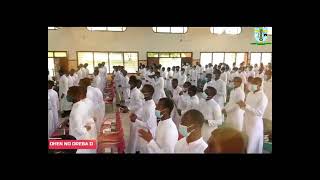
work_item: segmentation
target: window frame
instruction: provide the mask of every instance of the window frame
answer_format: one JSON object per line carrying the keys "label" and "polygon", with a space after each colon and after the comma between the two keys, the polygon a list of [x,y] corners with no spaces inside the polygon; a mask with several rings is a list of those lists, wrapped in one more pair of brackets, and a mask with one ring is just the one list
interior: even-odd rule
{"label": "window frame", "polygon": [[[247,53],[247,58],[248,60],[248,56],[249,52],[233,51],[226,52],[218,51],[213,52],[203,51],[205,52],[200,52],[200,58],[199,62],[201,62],[201,53],[210,53],[212,54],[211,58],[212,56],[211,63],[213,63],[213,53],[222,53],[224,54],[224,58],[222,63],[225,63],[225,53],[235,53],[235,62],[237,65],[236,61],[237,53]],[[232,69],[232,67],[228,67],[231,69]],[[213,66],[216,64],[212,64]],[[204,66],[206,65],[201,65]]]}
{"label": "window frame", "polygon": [[[222,34],[216,33],[214,33],[214,29],[215,27],[210,27],[209,30],[209,32],[213,35],[231,35],[229,36],[240,35],[242,32],[242,27],[237,27],[235,28],[240,28],[240,32],[237,34],[227,34],[225,31],[225,29],[224,30]],[[233,27],[222,27],[225,28],[231,28]],[[211,33],[211,28],[212,28],[212,32]],[[217,28],[218,28],[220,27],[216,27]]]}
{"label": "window frame", "polygon": [[260,53],[260,62],[258,63],[262,63],[262,54],[265,53],[271,53],[271,64],[272,62],[272,52],[251,52],[249,53],[250,55],[250,62],[249,62],[252,66],[251,61],[251,53]]}
{"label": "window frame", "polygon": [[[95,62],[94,56],[95,52],[100,53],[107,53],[108,55],[108,61],[107,59],[108,63],[109,71],[107,74],[111,74],[112,72],[112,68],[110,62],[110,53],[121,53],[122,55],[122,61],[124,68],[125,66],[124,53],[137,53],[137,70],[139,66],[139,52],[137,51],[76,51],[77,57],[77,65],[79,65],[78,54],[78,52],[88,52],[93,53],[93,66],[96,68],[94,60]],[[130,74],[134,74],[132,73],[127,73]]]}
{"label": "window frame", "polygon": [[123,32],[127,31],[127,27],[120,27],[125,30],[121,31],[108,30],[109,27],[106,27],[106,30],[90,30],[89,27],[86,27],[87,30],[91,32]]}
{"label": "window frame", "polygon": [[[178,33],[172,32],[171,28],[173,27],[168,27],[170,28],[170,32],[157,32],[157,28],[159,27],[152,27],[152,31],[155,33],[166,34],[184,34],[188,33],[189,27],[183,27],[181,28],[186,28],[186,32]],[[156,28],[156,30],[155,32],[153,28]]]}
{"label": "window frame", "polygon": [[[48,53],[51,52],[53,53],[53,56],[51,57],[48,56],[48,58],[53,58],[54,62],[55,65],[55,58],[67,58],[69,62],[69,57],[68,59],[69,56],[68,51],[59,51],[61,50],[57,51],[50,51],[52,50],[48,51]],[[66,54],[66,56],[64,57],[55,57],[55,52],[65,52]],[[54,74],[52,75],[56,76],[55,72],[56,68],[54,65]]]}

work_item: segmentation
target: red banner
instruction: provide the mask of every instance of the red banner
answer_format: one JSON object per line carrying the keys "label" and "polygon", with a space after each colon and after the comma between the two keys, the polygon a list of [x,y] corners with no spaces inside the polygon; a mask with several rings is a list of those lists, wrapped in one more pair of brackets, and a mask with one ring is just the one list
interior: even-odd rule
{"label": "red banner", "polygon": [[49,149],[96,149],[97,147],[96,140],[50,140],[49,138]]}

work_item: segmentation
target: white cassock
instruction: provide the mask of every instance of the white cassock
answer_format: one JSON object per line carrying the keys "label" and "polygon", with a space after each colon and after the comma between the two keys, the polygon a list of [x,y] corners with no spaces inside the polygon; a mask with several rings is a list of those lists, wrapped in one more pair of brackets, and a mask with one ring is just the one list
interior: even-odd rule
{"label": "white cassock", "polygon": [[103,91],[105,87],[105,80],[104,73],[104,69],[102,68],[97,69],[99,70],[99,74],[97,75],[99,75],[101,80],[101,85]]}
{"label": "white cassock", "polygon": [[59,118],[58,114],[59,106],[59,101],[58,94],[55,90],[51,89],[49,89],[48,92],[48,94],[50,97],[52,107],[53,119],[54,125],[54,129],[56,129],[59,123]]}
{"label": "white cassock", "polygon": [[186,101],[186,107],[181,113],[182,115],[189,110],[194,109],[198,109],[199,103],[199,99],[197,95],[193,95],[195,96],[190,97],[190,100]]}
{"label": "white cassock", "polygon": [[129,102],[130,93],[130,89],[129,78],[128,76],[122,76],[121,82],[121,86],[123,94],[124,102],[125,100],[125,105],[127,106]]}
{"label": "white cassock", "polygon": [[69,75],[67,78],[68,78],[68,86],[69,88],[73,86],[74,86],[74,78],[73,80],[72,76]]}
{"label": "white cassock", "polygon": [[103,83],[100,76],[98,75],[94,77],[92,84],[92,86],[98,88],[102,93],[103,91]]}
{"label": "white cassock", "polygon": [[146,147],[147,151],[146,153],[174,153],[175,146],[178,140],[178,133],[176,125],[174,123],[170,117],[169,119],[163,120],[160,121],[157,128],[156,129],[156,134],[152,140],[148,143]]}
{"label": "white cassock", "polygon": [[268,103],[268,101],[267,97],[262,90],[258,90],[260,91],[254,93],[250,91],[246,99],[246,104],[244,118],[244,127],[243,131],[247,134],[248,138],[247,154],[248,153],[262,153],[263,147],[264,134],[263,127],[263,121],[262,119],[263,115]]}
{"label": "white cassock", "polygon": [[180,74],[179,72],[178,81],[178,85],[181,87],[183,87],[183,84],[186,82],[187,78],[187,77],[184,72],[184,74]]}
{"label": "white cassock", "polygon": [[240,77],[242,80],[241,87],[243,91],[244,89],[244,85],[247,84],[247,76],[245,72],[241,72],[238,77]]}
{"label": "white cassock", "polygon": [[48,94],[48,139],[51,136],[55,129],[54,125],[53,112],[52,108],[53,106],[51,102],[50,96]]}
{"label": "white cassock", "polygon": [[190,75],[191,83],[192,85],[197,86],[197,82],[198,76],[196,68],[195,70],[194,68],[191,72],[191,77]]}
{"label": "white cassock", "polygon": [[87,77],[85,68],[83,66],[81,69],[82,75],[82,79]]}
{"label": "white cassock", "polygon": [[217,128],[218,128],[218,126],[222,124],[222,116],[221,109],[218,103],[213,99],[208,100],[202,99],[200,99],[200,103],[199,104],[198,109],[203,115],[206,122],[203,124],[202,129],[202,135],[205,142],[207,142],[211,135],[211,132]]}
{"label": "white cassock", "polygon": [[[67,98],[67,94],[69,87],[68,82],[68,78],[64,75],[60,77],[59,84],[59,90],[60,106],[60,110],[63,111],[67,111],[71,110],[72,106],[72,102],[68,102],[66,96]],[[61,97],[63,93],[64,95],[64,96],[62,99]]]}
{"label": "white cassock", "polygon": [[[137,118],[134,124],[135,124],[137,131],[140,129],[143,129],[147,131],[149,130],[151,133],[153,138],[154,136],[155,138],[155,134],[157,126],[157,119],[155,115],[155,110],[156,106],[152,98],[151,100],[145,101],[142,107],[142,112],[139,116],[137,113]],[[144,140],[140,137],[138,137],[138,140],[136,146],[137,150],[141,152],[142,153],[147,153],[146,145],[147,145],[145,140]],[[139,133],[137,132],[136,132],[137,134]]]}
{"label": "white cassock", "polygon": [[100,128],[104,118],[105,114],[105,104],[103,100],[103,96],[101,90],[95,87],[89,86],[87,88],[87,92],[86,97],[92,101],[93,103],[93,116],[96,121],[95,121],[97,132],[100,132]]}
{"label": "white cassock", "polygon": [[197,140],[190,143],[189,143],[186,141],[187,137],[184,137],[177,142],[175,146],[175,153],[204,153],[204,150],[208,147],[207,143],[203,140],[203,137],[202,137]]}
{"label": "white cassock", "polygon": [[[143,95],[137,87],[136,87],[132,89],[130,93],[130,97],[128,107],[129,111],[137,115],[137,117],[142,117],[142,115],[144,100],[142,96]],[[134,153],[137,151],[138,135],[138,130],[136,124],[137,123],[134,123],[130,122],[130,134],[126,151],[128,153]]]}
{"label": "white cassock", "polygon": [[85,77],[88,77],[89,75],[89,69],[85,68],[84,67],[85,73]]}
{"label": "white cassock", "polygon": [[171,90],[172,96],[173,96],[172,99],[174,103],[174,107],[171,113],[171,117],[174,122],[175,123],[177,128],[179,127],[180,122],[180,118],[181,118],[178,113],[177,111],[177,107],[180,96],[179,94],[183,89],[181,87],[177,86],[176,88]]}
{"label": "white cassock", "polygon": [[158,79],[154,81],[154,86],[153,84],[154,90],[153,98],[156,104],[158,103],[159,99],[166,97],[166,95],[164,89],[164,78],[162,77],[158,77],[160,78],[156,78]]}
{"label": "white cassock", "polygon": [[168,77],[168,72],[166,71],[161,71],[161,76],[164,80],[164,88],[166,88],[166,80]]}
{"label": "white cassock", "polygon": [[173,72],[171,69],[168,73],[166,83],[166,89],[170,91],[172,88],[172,82],[173,76]]}
{"label": "white cassock", "polygon": [[188,94],[187,92],[182,92],[184,93],[180,96],[179,97],[177,103],[177,109],[180,109],[181,111],[181,116],[179,116],[179,121],[181,117],[186,110],[187,108],[188,102],[190,102],[190,98],[191,98]]}
{"label": "white cassock", "polygon": [[220,75],[220,79],[224,81],[225,83],[229,82],[226,80],[228,80],[227,76],[227,72],[224,72]]}
{"label": "white cassock", "polygon": [[79,80],[80,80],[76,72],[75,74],[74,72],[73,76],[71,76],[73,80],[73,84],[74,82],[73,86],[78,86],[79,84]]}
{"label": "white cassock", "polygon": [[219,104],[221,109],[225,106],[224,105],[226,98],[226,84],[223,80],[219,79],[215,81],[214,79],[212,82],[212,87],[214,87],[216,89],[217,93],[214,97],[214,100]]}
{"label": "white cassock", "polygon": [[121,85],[121,76],[122,76],[120,72],[119,71],[115,71],[115,80],[116,90],[120,97],[121,99],[122,89],[123,88],[119,87],[117,86]]}
{"label": "white cassock", "polygon": [[178,72],[176,71],[174,71],[173,74],[173,79],[178,79],[180,74],[179,70]]}
{"label": "white cassock", "polygon": [[264,92],[268,99],[268,104],[264,113],[264,116],[263,116],[265,119],[272,120],[272,78],[264,82],[264,86],[263,88]]}
{"label": "white cassock", "polygon": [[83,70],[79,69],[76,74],[78,75],[79,82],[81,79],[83,79],[84,76],[82,71]]}
{"label": "white cassock", "polygon": [[248,70],[247,77],[247,78],[251,76],[252,77],[254,78],[255,76],[255,71],[253,70],[249,71]]}
{"label": "white cassock", "polygon": [[196,66],[197,80],[200,79],[201,79],[201,75],[203,71],[203,69],[202,71],[203,67],[197,66]]}
{"label": "white cassock", "polygon": [[258,75],[259,73],[259,67],[255,67],[254,69],[255,75]]}
{"label": "white cassock", "polygon": [[226,125],[233,128],[239,130],[237,131],[242,131],[243,127],[243,124],[244,112],[239,106],[237,103],[240,101],[244,101],[245,99],[245,94],[241,87],[239,87],[232,90],[231,89],[230,97],[229,101],[224,108],[226,111],[227,112]]}
{"label": "white cassock", "polygon": [[[97,140],[97,134],[96,127],[95,123],[93,119],[93,104],[90,99],[86,98],[74,104],[71,111],[69,119],[70,128],[69,130],[69,134],[73,136],[78,140]],[[96,149],[79,149],[78,148],[77,153],[96,153]],[[90,126],[91,128],[88,132],[85,126]]]}

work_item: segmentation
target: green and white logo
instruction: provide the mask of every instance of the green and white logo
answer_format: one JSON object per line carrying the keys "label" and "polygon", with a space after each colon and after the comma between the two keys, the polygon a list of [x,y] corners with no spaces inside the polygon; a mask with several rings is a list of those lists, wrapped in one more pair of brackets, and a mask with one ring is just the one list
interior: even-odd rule
{"label": "green and white logo", "polygon": [[270,42],[266,42],[266,41],[268,37],[268,28],[264,27],[256,27],[254,30],[254,36],[256,41],[255,43],[251,43],[251,44],[260,45],[264,45],[271,44]]}

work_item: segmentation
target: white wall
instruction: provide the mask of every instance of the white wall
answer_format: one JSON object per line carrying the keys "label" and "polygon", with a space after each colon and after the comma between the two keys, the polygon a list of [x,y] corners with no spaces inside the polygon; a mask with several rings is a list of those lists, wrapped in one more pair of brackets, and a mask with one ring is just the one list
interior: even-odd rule
{"label": "white wall", "polygon": [[[193,59],[200,59],[200,52],[268,52],[272,52],[272,45],[259,46],[249,44],[255,42],[254,35],[254,28],[250,27],[243,27],[241,34],[232,36],[228,35],[214,35],[210,33],[209,27],[189,27],[187,34],[168,34],[154,33],[151,27],[127,27],[126,32],[92,32],[87,30],[86,27],[64,27],[58,30],[48,30],[48,51],[68,51],[69,58],[74,60],[77,58],[76,51],[139,51],[139,60],[146,60],[146,53],[149,51],[163,52],[161,51],[193,52]],[[272,43],[272,36],[269,36],[267,41]],[[179,41],[182,37],[182,42]]]}

